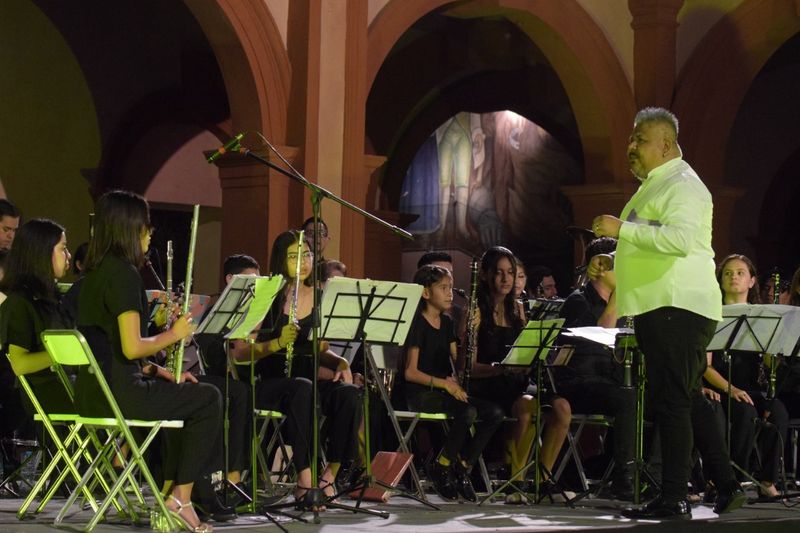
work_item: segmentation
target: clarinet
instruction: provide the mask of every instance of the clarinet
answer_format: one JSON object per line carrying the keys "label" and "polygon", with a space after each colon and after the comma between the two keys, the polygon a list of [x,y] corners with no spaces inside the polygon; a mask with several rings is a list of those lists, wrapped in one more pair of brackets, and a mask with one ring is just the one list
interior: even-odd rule
{"label": "clarinet", "polygon": [[[296,313],[297,311],[297,304],[299,293],[301,266],[303,259],[302,255],[303,253],[304,231],[300,230],[298,238],[297,255],[297,259],[295,267],[294,285],[291,302],[290,301],[288,323],[297,325]],[[286,344],[285,376],[290,379],[291,375],[294,343],[293,341]]]}
{"label": "clarinet", "polygon": [[[189,252],[186,270],[186,279],[184,285],[184,298],[181,313],[181,315],[187,315],[191,299],[192,277],[197,231],[199,219],[199,205],[195,204],[194,206],[190,232]],[[177,348],[173,349],[167,361],[167,366],[175,378],[175,383],[180,383],[182,371],[185,343],[182,339],[178,344]]]}
{"label": "clarinet", "polygon": [[478,258],[473,258],[471,262],[471,281],[470,296],[468,304],[467,317],[465,363],[461,384],[462,389],[468,392],[472,366],[477,346],[477,329],[474,324],[474,320],[477,312],[477,294],[479,267]]}

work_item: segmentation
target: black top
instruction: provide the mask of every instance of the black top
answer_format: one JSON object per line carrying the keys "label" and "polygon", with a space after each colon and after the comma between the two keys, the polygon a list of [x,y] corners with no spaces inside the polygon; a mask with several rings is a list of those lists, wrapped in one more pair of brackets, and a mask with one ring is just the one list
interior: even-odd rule
{"label": "black top", "polygon": [[[4,362],[8,364],[7,356],[9,345],[13,344],[32,352],[45,351],[40,336],[45,329],[61,329],[71,327],[71,323],[60,305],[50,302],[32,301],[24,294],[17,292],[11,292],[0,308],[0,339],[3,339],[2,354]],[[29,376],[29,380],[35,381],[34,376],[43,377],[55,376],[47,368]]]}
{"label": "black top", "polygon": [[482,322],[478,331],[477,346],[478,350],[477,359],[479,363],[489,364],[502,361],[505,357],[516,339],[521,332],[521,328],[511,326],[507,327],[499,326]]}
{"label": "black top", "polygon": [[[440,328],[434,328],[422,314],[418,312],[409,331],[406,342],[406,349],[413,347],[419,348],[419,353],[417,363],[418,370],[432,376],[442,379],[452,375],[450,346],[456,339],[452,320],[449,316],[442,314]],[[422,385],[408,382],[409,392],[416,388],[427,388]]]}
{"label": "black top", "polygon": [[[301,377],[312,379],[314,375],[312,342],[309,338],[312,322],[312,313],[298,320],[299,330],[294,346],[291,377]],[[264,324],[265,333],[259,335],[258,341],[261,342],[278,337],[283,327],[288,324],[288,315],[283,313],[283,307],[286,301],[284,297],[277,297],[273,302]],[[255,372],[263,378],[284,378],[285,374],[286,353],[284,349],[261,359],[256,365]]]}
{"label": "black top", "polygon": [[[565,339],[561,338],[560,343],[575,345],[575,352],[569,362],[568,366],[576,375],[607,378],[618,382],[619,365],[613,361],[612,354],[608,349],[596,343],[573,338]],[[559,316],[565,319],[564,328],[576,327],[597,326],[597,322],[607,306],[607,302],[599,295],[590,282],[584,288],[576,290],[566,298]],[[557,380],[570,378],[570,373],[557,372]]]}
{"label": "black top", "polygon": [[[86,336],[95,356],[110,380],[112,389],[142,379],[139,361],[127,359],[122,350],[120,334],[117,317],[128,311],[137,311],[140,315],[140,335],[147,337],[148,309],[147,300],[142,280],[136,268],[125,260],[107,254],[98,267],[86,274],[81,283],[78,302],[77,325]],[[107,345],[100,345],[105,341]]]}

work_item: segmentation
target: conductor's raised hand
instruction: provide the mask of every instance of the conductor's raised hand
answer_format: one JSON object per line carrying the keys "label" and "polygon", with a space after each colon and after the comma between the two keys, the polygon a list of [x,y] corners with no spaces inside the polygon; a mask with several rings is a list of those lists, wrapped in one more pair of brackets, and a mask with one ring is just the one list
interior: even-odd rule
{"label": "conductor's raised hand", "polygon": [[605,237],[603,236],[618,238],[620,229],[622,222],[619,218],[609,215],[601,215],[593,219],[592,230],[597,237]]}

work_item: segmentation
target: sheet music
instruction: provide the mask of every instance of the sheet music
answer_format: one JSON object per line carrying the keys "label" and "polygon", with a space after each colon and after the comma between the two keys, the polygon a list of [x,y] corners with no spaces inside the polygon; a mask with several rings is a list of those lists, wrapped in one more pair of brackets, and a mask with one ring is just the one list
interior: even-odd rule
{"label": "sheet music", "polygon": [[336,277],[328,281],[321,303],[322,326],[319,338],[330,340],[353,340],[361,319],[361,313],[373,288],[375,293],[371,309],[364,327],[367,342],[402,344],[405,340],[419,302],[423,287],[419,284],[356,279],[344,277]]}
{"label": "sheet music", "polygon": [[559,334],[565,320],[562,318],[550,320],[534,321],[528,322],[501,363],[502,365],[517,366],[529,366],[537,354],[541,357],[545,357],[550,347]]}
{"label": "sheet music", "polygon": [[247,337],[265,317],[274,299],[283,286],[283,277],[279,275],[270,277],[257,277],[255,283],[255,296],[248,308],[246,317],[240,323],[236,329],[229,334],[227,338],[236,339],[243,339]]}
{"label": "sheet music", "polygon": [[742,325],[736,338],[731,344],[730,348],[736,350],[788,355],[792,354],[800,334],[800,307],[775,304],[735,304],[723,306],[723,319],[717,326],[715,335],[707,350],[721,350],[725,348],[732,333],[737,319],[743,315],[747,316],[747,323]]}
{"label": "sheet music", "polygon": [[614,349],[616,341],[616,336],[621,333],[626,334],[633,334],[633,330],[629,328],[605,328],[597,326],[579,327],[567,328],[562,334],[567,337],[571,337],[596,343],[611,349]]}

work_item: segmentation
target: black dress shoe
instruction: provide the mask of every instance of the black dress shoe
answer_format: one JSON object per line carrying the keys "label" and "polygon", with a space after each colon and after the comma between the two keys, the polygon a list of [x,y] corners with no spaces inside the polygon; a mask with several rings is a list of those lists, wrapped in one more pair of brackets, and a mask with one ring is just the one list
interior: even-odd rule
{"label": "black dress shoe", "polygon": [[458,491],[455,485],[451,468],[442,465],[434,460],[427,468],[428,479],[432,482],[437,493],[444,499],[453,501],[458,499]]}
{"label": "black dress shoe", "polygon": [[737,481],[733,486],[727,490],[719,490],[713,509],[715,513],[720,514],[733,511],[741,507],[746,502],[747,496]]}
{"label": "black dress shoe", "polygon": [[468,471],[459,461],[454,467],[454,478],[455,486],[458,492],[465,500],[473,503],[477,501],[477,496],[471,481],[470,473]]}
{"label": "black dress shoe", "polygon": [[235,520],[237,516],[235,508],[231,506],[227,506],[220,501],[219,497],[215,493],[214,497],[201,501],[195,502],[195,508],[198,515],[201,519],[210,519],[219,522],[225,522]]}
{"label": "black dress shoe", "polygon": [[639,509],[629,509],[622,511],[622,515],[627,518],[636,519],[670,520],[675,519],[692,519],[691,507],[688,501],[684,499],[677,502],[668,502],[659,497],[643,507]]}

